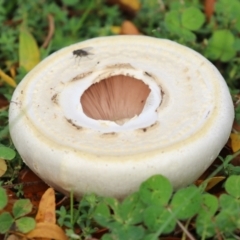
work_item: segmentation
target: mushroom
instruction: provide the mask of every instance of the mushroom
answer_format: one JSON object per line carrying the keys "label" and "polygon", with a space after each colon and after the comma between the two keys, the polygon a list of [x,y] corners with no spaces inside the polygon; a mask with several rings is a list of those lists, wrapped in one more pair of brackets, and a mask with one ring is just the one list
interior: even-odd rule
{"label": "mushroom", "polygon": [[66,194],[72,190],[79,199],[83,194],[93,192],[99,195],[123,198],[137,189],[142,182],[154,174],[161,174],[167,177],[176,189],[192,183],[205,171],[217,156],[229,137],[234,117],[233,104],[226,83],[216,68],[206,59],[198,53],[186,47],[172,41],[143,36],[112,36],[92,39],[69,46],[54,53],[45,59],[26,76],[17,87],[11,101],[9,113],[10,133],[13,141],[24,162],[49,185]]}

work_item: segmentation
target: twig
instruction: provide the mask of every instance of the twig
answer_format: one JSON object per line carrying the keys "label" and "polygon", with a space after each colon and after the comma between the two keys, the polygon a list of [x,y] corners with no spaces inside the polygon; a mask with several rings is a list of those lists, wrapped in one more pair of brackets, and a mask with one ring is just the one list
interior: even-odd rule
{"label": "twig", "polygon": [[185,227],[178,219],[177,222],[177,223],[182,230],[188,237],[190,240],[196,240],[192,235]]}
{"label": "twig", "polygon": [[216,236],[218,240],[222,240],[223,239],[220,233],[218,228],[215,228],[216,234]]}
{"label": "twig", "polygon": [[15,183],[17,184],[12,184],[2,185],[3,188],[8,189],[13,188],[17,186],[23,185],[24,186],[34,185],[44,182],[40,180],[38,181],[25,182]]}
{"label": "twig", "polygon": [[163,1],[164,0],[158,0],[158,2],[160,6],[160,11],[164,12],[166,10],[165,5]]}
{"label": "twig", "polygon": [[[185,228],[188,229],[188,227],[191,221],[191,217],[190,219],[188,219],[185,225]],[[180,240],[186,240],[186,236],[188,235],[184,232],[183,231],[182,239]]]}
{"label": "twig", "polygon": [[49,26],[48,33],[47,37],[46,37],[44,42],[42,46],[42,48],[47,48],[47,47],[53,36],[55,28],[54,22],[54,18],[53,17],[51,14],[48,14],[48,24]]}

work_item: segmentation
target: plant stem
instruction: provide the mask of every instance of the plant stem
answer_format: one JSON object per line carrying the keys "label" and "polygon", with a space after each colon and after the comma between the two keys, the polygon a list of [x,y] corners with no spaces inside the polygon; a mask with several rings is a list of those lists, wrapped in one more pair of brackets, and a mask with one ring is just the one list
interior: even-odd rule
{"label": "plant stem", "polygon": [[71,190],[70,195],[70,209],[71,223],[72,228],[74,224],[74,221],[73,216],[74,218],[73,213],[73,204],[74,206],[73,202],[73,198],[74,200],[73,195],[73,190]]}
{"label": "plant stem", "polygon": [[178,219],[177,222],[177,223],[182,230],[188,237],[190,240],[196,240],[192,235],[185,227]]}

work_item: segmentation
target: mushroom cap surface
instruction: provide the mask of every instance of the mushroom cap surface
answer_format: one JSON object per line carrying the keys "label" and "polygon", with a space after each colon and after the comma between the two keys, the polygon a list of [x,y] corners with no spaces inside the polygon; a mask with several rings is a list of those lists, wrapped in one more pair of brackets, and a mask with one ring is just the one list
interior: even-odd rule
{"label": "mushroom cap surface", "polygon": [[[161,174],[167,177],[176,189],[192,183],[205,171],[217,156],[228,139],[231,130],[234,117],[233,104],[225,81],[216,68],[205,58],[193,50],[169,40],[159,39],[143,36],[112,36],[91,39],[64,48],[54,53],[45,59],[31,71],[25,77],[16,88],[11,101],[9,113],[10,133],[15,146],[26,164],[49,185],[66,194],[73,190],[76,197],[80,197],[84,194],[93,192],[100,195],[122,198],[135,191],[144,180],[155,174]],[[145,84],[150,92],[140,113],[122,121],[101,119],[95,119],[86,115],[81,100],[85,91],[95,84],[116,76],[122,76],[127,83],[130,78]],[[119,92],[127,93],[128,89],[119,88]]]}

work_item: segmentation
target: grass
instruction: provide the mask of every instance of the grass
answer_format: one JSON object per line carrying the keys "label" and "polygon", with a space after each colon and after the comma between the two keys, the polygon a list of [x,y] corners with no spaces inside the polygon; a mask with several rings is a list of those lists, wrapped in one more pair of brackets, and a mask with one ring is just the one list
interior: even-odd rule
{"label": "grass", "polygon": [[[240,187],[240,181],[239,177],[240,169],[238,156],[240,147],[238,131],[240,131],[240,97],[239,93],[240,81],[240,41],[239,37],[240,29],[240,2],[236,0],[218,0],[214,6],[214,1],[187,0],[182,1],[174,0],[158,0],[142,1],[140,9],[137,1],[132,1],[131,5],[127,6],[123,4],[118,5],[99,0],[66,0],[58,1],[50,0],[32,1],[20,0],[8,1],[0,0],[0,114],[0,174],[1,178],[0,197],[0,232],[6,240],[12,233],[20,239],[30,239],[34,236],[29,234],[29,230],[35,231],[44,225],[46,237],[58,239],[87,239],[138,239],[153,240],[161,236],[175,237],[179,239],[240,239],[239,207]],[[219,157],[200,179],[193,185],[173,193],[171,184],[163,176],[154,176],[142,184],[139,190],[120,202],[112,198],[103,198],[93,194],[84,196],[80,202],[75,202],[72,195],[69,200],[59,193],[48,193],[47,197],[43,198],[47,186],[27,169],[13,145],[9,136],[8,125],[8,106],[15,87],[32,68],[48,55],[68,45],[91,38],[95,37],[119,34],[124,20],[132,21],[141,33],[158,38],[166,38],[183,44],[199,52],[214,63],[225,79],[229,87],[235,107],[235,121],[232,131],[231,140],[222,151]],[[57,218],[52,217],[49,224],[44,223],[46,219],[39,218],[42,209],[46,209]],[[49,202],[58,204],[52,208],[45,202]],[[159,188],[160,184],[165,188]],[[37,197],[32,195],[33,191]]]}

